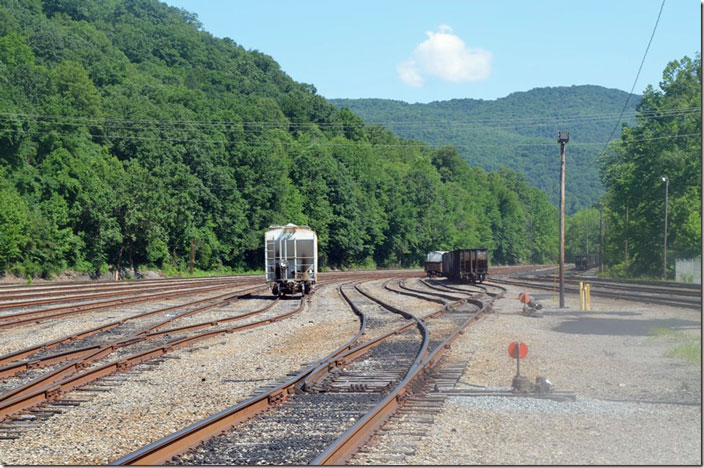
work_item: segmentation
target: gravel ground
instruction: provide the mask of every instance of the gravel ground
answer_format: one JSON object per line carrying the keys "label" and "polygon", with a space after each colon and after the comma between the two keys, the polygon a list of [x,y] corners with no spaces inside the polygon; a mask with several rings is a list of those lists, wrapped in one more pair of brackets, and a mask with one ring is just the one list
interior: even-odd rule
{"label": "gravel ground", "polygon": [[548,377],[558,390],[576,391],[577,401],[564,403],[524,398],[474,397],[449,397],[427,435],[403,463],[412,465],[481,464],[701,464],[701,366],[664,355],[674,345],[670,339],[653,334],[656,328],[674,329],[701,339],[701,312],[592,297],[592,311],[579,311],[578,297],[567,295],[567,309],[559,309],[557,299],[551,294],[534,294],[544,306],[544,318],[532,318],[519,315],[518,289],[510,288],[505,298],[496,302],[495,313],[476,324],[455,343],[448,358],[470,360],[457,388],[474,386],[509,387],[516,370],[515,361],[507,355],[506,348],[511,341],[520,340],[529,346],[528,356],[521,364],[521,373],[533,380],[538,374]]}
{"label": "gravel ground", "polygon": [[[332,351],[354,336],[358,328],[358,319],[342,301],[333,287],[323,287],[314,295],[312,307],[281,322],[243,332],[220,336],[199,343],[193,348],[178,350],[158,366],[147,366],[150,370],[132,374],[125,382],[104,392],[89,396],[88,401],[53,417],[40,426],[23,431],[19,439],[0,441],[0,463],[56,465],[69,464],[105,464],[190,424],[244,400],[258,388],[272,382],[289,372]],[[318,346],[316,355],[311,355],[308,346],[312,342]],[[231,306],[245,308],[248,301],[241,301]],[[86,399],[85,392],[76,392]]]}

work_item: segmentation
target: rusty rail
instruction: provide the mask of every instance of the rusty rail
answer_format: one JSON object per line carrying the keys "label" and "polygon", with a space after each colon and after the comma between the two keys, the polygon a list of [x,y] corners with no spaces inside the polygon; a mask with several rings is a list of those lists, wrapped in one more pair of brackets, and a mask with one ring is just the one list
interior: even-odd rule
{"label": "rusty rail", "polygon": [[[141,296],[130,299],[120,299],[107,301],[95,302],[86,304],[49,309],[23,313],[15,315],[18,316],[40,315],[39,316],[9,321],[0,322],[0,329],[12,328],[33,323],[37,323],[48,320],[79,314],[140,303],[172,298],[218,290],[226,289],[242,285],[217,285],[219,286],[199,287],[187,289],[182,289],[176,292],[161,293]],[[2,320],[9,316],[3,316]]]}
{"label": "rusty rail", "polygon": [[[442,354],[465,328],[478,319],[487,311],[487,305],[483,304],[478,313],[469,318],[419,363],[413,367],[399,385],[367,414],[351,427],[309,464],[316,465],[342,465],[360,447],[370,438],[377,429],[382,426],[403,402],[411,391],[411,387],[420,379],[424,379],[424,371],[436,364]],[[469,300],[476,303],[481,301]]]}
{"label": "rusty rail", "polygon": [[[392,311],[406,316],[409,320],[395,329],[373,340],[355,345],[364,332],[365,316],[350,300],[340,285],[337,290],[360,318],[360,330],[350,341],[313,365],[271,390],[255,396],[239,404],[191,425],[145,447],[114,461],[111,465],[138,465],[161,464],[220,433],[285,401],[293,394],[307,389],[316,381],[321,379],[335,368],[358,358],[387,339],[414,327],[419,327],[420,322],[407,313],[387,304],[383,306]],[[414,366],[419,367],[426,358],[425,346],[419,350]],[[447,308],[443,308],[425,317],[430,318],[444,313]],[[366,297],[370,297],[356,284],[354,288]],[[480,305],[480,301],[472,301]]]}
{"label": "rusty rail", "polygon": [[363,354],[386,339],[415,325],[414,321],[405,324],[382,337],[363,344],[354,345],[364,332],[366,321],[364,314],[352,304],[340,285],[337,289],[352,309],[360,318],[360,328],[357,334],[347,343],[331,353],[314,365],[304,370],[273,389],[255,396],[237,405],[222,411],[123,457],[111,463],[113,465],[140,465],[161,464],[221,432],[286,401],[293,394],[320,378],[335,367]]}
{"label": "rusty rail", "polygon": [[[159,332],[152,332],[174,321],[221,306],[227,305],[248,295],[252,291],[263,287],[254,287],[217,296],[177,306],[170,307],[137,315],[124,320],[91,330],[89,335],[84,332],[77,334],[85,337],[106,329],[113,328],[128,321],[156,314],[194,306],[206,302],[219,301],[208,305],[192,309],[145,328],[130,337],[116,339],[111,343],[98,344],[66,351],[52,355],[15,363],[0,367],[0,378],[31,369],[43,367],[56,363],[79,357],[89,352],[109,346],[114,346],[113,350],[133,343],[140,337],[151,338],[171,331]],[[46,349],[50,346],[45,343],[4,356],[0,358],[0,363],[19,355],[27,356]],[[76,335],[72,335],[49,343],[54,346],[77,340]],[[235,320],[254,314],[248,313],[229,320]],[[209,321],[208,326],[214,322]],[[222,319],[217,322],[227,321]]]}
{"label": "rusty rail", "polygon": [[[285,319],[303,309],[306,300],[301,299],[299,306],[292,311],[270,318],[238,326],[206,332],[192,336],[171,341],[161,346],[88,370],[82,374],[69,377],[57,382],[53,382],[37,388],[36,384],[32,385],[34,390],[0,401],[0,420],[19,411],[25,410],[45,401],[58,399],[63,394],[107,375],[126,370],[136,365],[165,354],[174,350],[211,337],[226,333],[231,333],[257,327]],[[83,369],[85,363],[79,361],[71,363],[58,371],[70,373]],[[103,353],[103,349],[94,354]],[[262,311],[272,307],[270,305]]]}
{"label": "rusty rail", "polygon": [[[84,294],[95,297],[95,294],[106,293],[116,293],[130,291],[136,291],[146,289],[155,290],[162,287],[174,288],[180,285],[199,285],[229,283],[245,283],[252,280],[246,280],[236,281],[221,279],[217,280],[211,279],[200,281],[193,280],[165,281],[153,281],[123,282],[107,284],[91,284],[73,288],[63,288],[39,291],[31,290],[27,290],[11,294],[3,294],[0,290],[0,305],[4,308],[15,306],[8,301],[16,301],[25,299],[46,298],[62,298],[66,296]],[[22,304],[21,306],[26,307],[33,305],[31,301],[26,301],[18,304]]]}

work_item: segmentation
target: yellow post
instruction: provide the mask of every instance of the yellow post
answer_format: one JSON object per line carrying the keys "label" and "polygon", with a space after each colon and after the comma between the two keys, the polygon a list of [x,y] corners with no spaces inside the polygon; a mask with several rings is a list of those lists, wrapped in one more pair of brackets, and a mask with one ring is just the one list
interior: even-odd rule
{"label": "yellow post", "polygon": [[588,282],[586,285],[586,294],[585,292],[586,300],[586,310],[591,310],[590,297],[590,285]]}
{"label": "yellow post", "polygon": [[585,304],[584,287],[584,283],[580,281],[579,285],[580,291],[579,289],[580,299],[580,310],[584,310]]}

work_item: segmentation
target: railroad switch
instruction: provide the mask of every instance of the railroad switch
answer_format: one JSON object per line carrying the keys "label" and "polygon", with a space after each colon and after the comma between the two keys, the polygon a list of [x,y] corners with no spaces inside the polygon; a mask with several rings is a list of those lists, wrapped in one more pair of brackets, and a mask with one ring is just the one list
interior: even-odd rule
{"label": "railroad switch", "polygon": [[542,309],[542,305],[536,302],[526,293],[519,293],[519,301],[523,304],[523,308],[521,314],[525,316],[540,318],[543,316],[543,313],[537,311]]}
{"label": "railroad switch", "polygon": [[[517,371],[512,381],[512,392],[528,396],[528,395],[535,396],[540,395],[544,397],[547,396],[553,392],[553,385],[545,376],[537,376],[535,380],[535,384],[531,383],[528,377],[520,375],[520,361],[527,356],[528,348],[525,343],[517,342],[511,342],[508,348],[508,355],[516,360],[517,366]],[[560,392],[559,400],[570,399],[577,399],[572,392]]]}

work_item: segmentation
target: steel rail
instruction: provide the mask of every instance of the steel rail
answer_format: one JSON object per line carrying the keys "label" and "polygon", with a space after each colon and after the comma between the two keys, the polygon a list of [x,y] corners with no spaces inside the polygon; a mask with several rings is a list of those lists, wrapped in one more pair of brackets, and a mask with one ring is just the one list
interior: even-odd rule
{"label": "steel rail", "polygon": [[[416,320],[410,319],[404,324],[368,342],[363,343],[357,346],[344,355],[338,358],[333,362],[320,367],[313,372],[310,377],[304,381],[304,389],[310,388],[313,382],[320,380],[322,376],[317,374],[326,369],[328,374],[334,368],[339,368],[360,357],[371,349],[393,336],[408,330],[416,325]],[[462,299],[449,305],[441,301],[444,307],[433,312],[424,317],[424,320],[435,318],[443,314],[449,309],[463,304],[466,300]],[[390,291],[400,294],[408,294],[401,291],[390,289],[386,283],[384,287]]]}
{"label": "steel rail", "polygon": [[[335,368],[361,356],[385,340],[415,326],[416,322],[411,320],[382,336],[364,343],[353,345],[364,333],[365,316],[350,300],[340,285],[338,290],[362,321],[359,332],[350,341],[310,367],[304,370],[273,389],[255,396],[237,405],[222,411],[112,462],[111,465],[147,465],[161,464],[220,433],[285,401],[293,394],[308,389],[313,382],[320,379]],[[444,313],[444,308],[430,315],[433,316]],[[359,285],[354,285],[357,290]]]}
{"label": "steel rail", "polygon": [[[416,357],[408,370],[407,374],[411,373],[420,363],[429,351],[430,339],[430,334],[423,319],[419,318],[414,315],[393,306],[373,296],[367,292],[363,291],[358,286],[354,286],[358,291],[365,296],[388,310],[409,319],[414,320],[421,335],[422,342]],[[444,313],[444,309],[440,309],[437,313]],[[392,280],[388,280],[384,286],[385,286]],[[425,318],[433,316],[433,313]]]}
{"label": "steel rail", "polygon": [[313,369],[303,381],[300,386],[302,391],[309,391],[315,383],[321,380],[335,368],[338,368],[359,357],[373,347],[382,342],[391,336],[402,332],[414,325],[414,321],[409,321],[408,323],[377,338],[367,342],[356,345],[354,345],[365,332],[367,319],[365,314],[356,306],[342,288],[345,285],[341,285],[337,288],[339,293],[347,304],[360,319],[360,329],[357,335],[345,345],[337,350],[339,352],[334,360],[326,360]]}
{"label": "steel rail", "polygon": [[[163,355],[177,349],[208,338],[222,334],[231,333],[261,326],[279,321],[301,311],[306,303],[302,298],[298,307],[291,311],[277,316],[246,324],[202,333],[188,337],[173,340],[165,344],[86,371],[82,374],[67,377],[57,382],[53,382],[34,390],[0,402],[0,421],[7,417],[20,411],[25,410],[43,402],[58,399],[61,395],[107,375],[126,370],[136,365]],[[78,362],[64,366],[69,370],[77,365],[80,369],[84,367]]]}
{"label": "steel rail", "polygon": [[[309,463],[313,465],[342,465],[360,447],[370,438],[377,429],[381,427],[402,404],[416,382],[424,377],[424,371],[434,365],[440,359],[441,355],[450,345],[469,325],[483,316],[488,307],[482,303],[480,311],[470,317],[439,345],[421,362],[378,404],[344,433],[323,452]],[[472,300],[472,302],[481,303],[481,301]]]}
{"label": "steel rail", "polygon": [[145,318],[152,315],[169,312],[183,308],[195,306],[207,302],[221,299],[235,294],[258,289],[257,287],[252,287],[239,290],[233,291],[199,300],[142,313],[127,317],[123,319],[94,328],[66,336],[30,347],[9,353],[0,357],[0,366],[17,361],[23,358],[44,350],[64,344],[76,341],[106,330],[122,325],[127,322]]}
{"label": "steel rail", "polygon": [[[182,453],[204,441],[254,416],[282,403],[298,390],[297,386],[309,372],[313,368],[309,368],[299,373],[273,389],[269,390],[193,424],[131,453],[112,462],[111,465],[149,465],[162,464],[177,455]],[[324,358],[322,362],[333,358],[343,350],[347,349],[348,343]],[[301,299],[300,308],[304,307],[305,300]],[[359,332],[353,339],[354,341],[359,337]]]}
{"label": "steel rail", "polygon": [[[462,288],[457,287],[446,284],[438,284],[440,280],[433,280],[435,285],[448,289],[452,291],[456,291],[461,292],[467,294],[474,294],[476,293],[485,294],[493,298],[501,297],[505,294],[507,290],[505,287],[498,285],[487,285],[486,283],[482,285],[474,284],[470,286],[481,289],[483,291],[473,291]],[[499,293],[492,292],[487,290],[487,286],[494,288],[501,290]],[[429,287],[433,288],[426,279],[421,279],[421,281]]]}
{"label": "steel rail", "polygon": [[200,288],[183,289],[176,292],[171,292],[140,296],[132,299],[122,299],[107,301],[97,302],[75,306],[71,306],[39,311],[32,313],[49,313],[52,315],[44,315],[37,317],[22,319],[14,321],[0,322],[0,329],[12,328],[32,323],[39,323],[48,320],[79,314],[140,303],[191,295],[217,290],[227,289],[231,287],[236,287],[235,285],[229,286],[220,285]]}
{"label": "steel rail", "polygon": [[467,295],[471,296],[479,294],[486,294],[486,289],[482,287],[482,290],[476,291],[467,290],[459,288],[452,288],[448,286],[444,285],[440,285],[435,282],[438,280],[434,280],[433,284],[432,284],[424,279],[419,280],[427,287],[431,289],[443,292],[460,292]]}
{"label": "steel rail", "polygon": [[[701,297],[701,288],[683,288],[679,286],[670,286],[665,284],[655,285],[632,283],[621,284],[616,282],[605,281],[601,279],[578,278],[567,278],[564,283],[575,284],[579,284],[580,282],[589,283],[593,287],[600,287],[618,290],[635,291],[665,295],[678,295],[694,297]],[[553,278],[542,276],[537,277],[520,277],[520,280],[529,281],[534,281],[546,283],[550,283],[555,282]]]}
{"label": "steel rail", "polygon": [[236,283],[239,281],[223,280],[209,280],[198,281],[194,280],[182,280],[170,282],[158,281],[150,282],[146,281],[132,282],[123,282],[107,284],[94,284],[86,285],[80,288],[65,288],[55,291],[33,291],[29,290],[22,292],[9,295],[0,293],[0,300],[4,303],[11,300],[33,299],[34,298],[51,296],[62,297],[73,294],[85,294],[93,291],[100,292],[104,291],[111,292],[117,292],[166,286],[173,287],[180,285],[195,284]]}
{"label": "steel rail", "polygon": [[108,280],[104,281],[100,280],[68,281],[47,282],[46,284],[35,284],[29,285],[25,284],[5,285],[0,285],[0,293],[7,291],[20,291],[43,290],[81,288],[87,287],[87,288],[107,286],[114,286],[130,284],[161,283],[178,282],[187,281],[191,282],[209,281],[219,279],[250,279],[261,275],[216,275],[218,276],[200,277],[183,277],[152,279],[118,280]]}
{"label": "steel rail", "polygon": [[[57,304],[69,302],[83,302],[92,300],[112,297],[117,298],[123,297],[138,296],[142,294],[161,291],[184,290],[181,284],[156,287],[148,287],[133,289],[127,291],[111,292],[104,293],[100,292],[93,294],[77,296],[64,296],[60,298],[43,299],[21,302],[0,303],[0,309],[7,309],[33,307],[50,304]],[[21,312],[5,315],[0,315],[0,320],[6,320],[9,318],[16,318],[37,315],[43,313],[47,309],[34,310],[36,311]],[[192,288],[203,288],[208,286],[221,285],[231,285],[234,283],[227,281],[202,283],[195,285],[191,283]]]}
{"label": "steel rail", "polygon": [[[662,281],[640,280],[614,279],[598,278],[595,280],[609,284],[611,284],[645,286],[653,286],[667,288],[692,289],[701,290],[701,284],[680,282]],[[570,279],[580,281],[591,282],[595,277],[580,276],[579,274],[573,274]]]}
{"label": "steel rail", "polygon": [[[421,299],[437,302],[437,300],[423,296],[424,295],[432,295],[448,300],[456,301],[460,301],[464,299],[460,297],[450,295],[437,292],[427,291],[420,290],[411,288],[405,285],[405,281],[400,281],[398,286],[406,292],[399,291],[399,293],[411,295],[417,297]],[[440,300],[442,304],[445,301]]]}
{"label": "steel rail", "polygon": [[[330,371],[340,365],[364,354],[384,340],[416,325],[416,321],[412,320],[381,337],[355,346],[354,343],[364,334],[364,314],[353,305],[352,310],[360,317],[360,330],[351,340],[322,359],[312,366],[303,370],[275,388],[255,396],[245,401],[202,420],[112,462],[111,465],[148,465],[161,464],[220,433],[229,429],[242,422],[286,401],[293,394],[301,391],[306,385],[306,378],[313,377],[307,381],[309,385],[314,381],[322,378],[322,374]],[[338,290],[350,305],[349,297],[342,291],[342,284]],[[357,290],[359,285],[354,285]]]}
{"label": "steel rail", "polygon": [[[211,304],[191,309],[160,322],[146,327],[126,338],[118,338],[108,343],[97,344],[16,363],[0,367],[0,378],[31,369],[45,367],[49,365],[79,357],[91,351],[119,344],[126,346],[132,344],[138,339],[142,337],[152,338],[170,332],[170,329],[163,332],[152,332],[174,321],[215,308],[230,304],[251,294],[249,291],[260,289],[262,287],[251,287],[246,289],[217,296],[177,306],[170,307],[137,315],[116,323],[120,325],[128,321],[156,314],[194,306],[207,302],[218,301]],[[47,344],[40,345],[14,353],[12,355],[28,355],[47,349]],[[58,340],[54,340],[55,345],[76,341],[75,334]],[[253,312],[227,319],[220,319],[215,322],[221,322],[234,320],[254,314]],[[208,321],[206,327],[214,321]],[[196,326],[192,324],[191,328]]]}
{"label": "steel rail", "polygon": [[[71,342],[79,340],[92,335],[121,325],[128,321],[135,320],[160,313],[164,313],[186,307],[198,305],[202,303],[220,299],[236,293],[263,288],[263,286],[256,286],[242,290],[214,296],[184,304],[169,307],[135,315],[124,319],[87,330],[28,348],[13,352],[0,357],[0,366],[9,364],[36,353],[47,349]],[[18,371],[16,372],[36,367],[36,363],[29,361],[24,369],[21,368],[23,364],[18,365]],[[4,372],[5,367],[0,368],[0,377],[8,375],[15,372]],[[47,358],[49,364],[67,359],[62,359],[51,361]],[[331,281],[326,279],[320,283],[325,284]],[[183,316],[177,316],[170,320],[172,321]],[[68,351],[62,354],[67,355],[72,352]]]}
{"label": "steel rail", "polygon": [[[217,326],[218,322],[211,321],[205,323],[182,327],[183,329],[161,331],[146,334],[142,331],[128,337],[117,339],[112,342],[96,346],[74,353],[75,360],[54,371],[44,375],[22,386],[18,387],[0,395],[0,404],[4,401],[17,397],[49,384],[54,383],[85,368],[92,363],[107,356],[118,349],[151,339],[172,332],[178,333],[195,329],[207,328]],[[224,321],[240,320],[250,316],[268,311],[278,303],[278,297],[269,305],[261,309],[234,317]],[[206,306],[208,309],[228,304],[238,299],[228,300],[212,306]],[[190,311],[176,318],[182,318],[192,313]]]}
{"label": "steel rail", "polygon": [[[646,303],[688,308],[701,309],[701,301],[690,301],[683,298],[677,299],[648,296],[640,294],[630,294],[623,292],[610,292],[597,289],[591,289],[591,295],[635,302]],[[553,291],[554,287],[534,282],[524,281],[518,281],[502,279],[494,279],[491,281],[512,285]],[[578,294],[579,292],[578,288],[566,287],[564,289],[566,292]]]}

